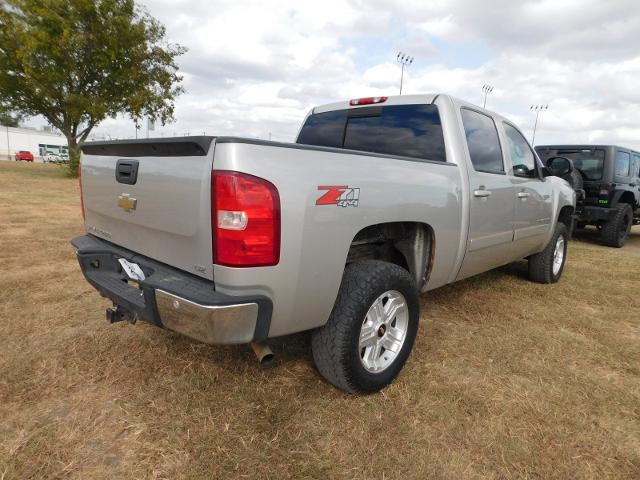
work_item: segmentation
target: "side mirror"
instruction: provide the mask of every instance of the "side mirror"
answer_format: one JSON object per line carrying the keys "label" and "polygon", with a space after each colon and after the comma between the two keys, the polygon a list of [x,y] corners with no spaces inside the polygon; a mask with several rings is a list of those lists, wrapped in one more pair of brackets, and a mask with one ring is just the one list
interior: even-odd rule
{"label": "side mirror", "polygon": [[526,177],[530,176],[530,172],[529,168],[525,165],[521,164],[522,165],[516,165],[513,167],[513,171],[515,176]]}
{"label": "side mirror", "polygon": [[547,160],[547,170],[551,176],[555,176],[562,177],[571,173],[574,169],[572,161],[566,157],[562,157],[556,156],[557,157],[552,157]]}

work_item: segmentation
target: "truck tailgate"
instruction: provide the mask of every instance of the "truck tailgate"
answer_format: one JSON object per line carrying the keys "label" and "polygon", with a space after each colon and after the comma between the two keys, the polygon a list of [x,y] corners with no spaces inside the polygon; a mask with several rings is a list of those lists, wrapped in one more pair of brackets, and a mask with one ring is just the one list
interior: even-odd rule
{"label": "truck tailgate", "polygon": [[210,183],[213,154],[212,137],[190,137],[182,139],[160,139],[123,142],[95,142],[82,147],[81,178],[86,229],[89,233],[166,264],[208,279],[213,279],[212,255]]}

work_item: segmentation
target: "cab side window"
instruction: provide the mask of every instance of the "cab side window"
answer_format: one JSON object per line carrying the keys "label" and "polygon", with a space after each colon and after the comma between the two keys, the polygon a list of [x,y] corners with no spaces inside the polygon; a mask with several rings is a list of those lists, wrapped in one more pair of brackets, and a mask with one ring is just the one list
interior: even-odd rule
{"label": "cab side window", "polygon": [[535,157],[528,143],[519,131],[509,124],[503,123],[506,132],[507,144],[509,151],[513,169],[513,176],[529,178],[537,178],[536,164]]}
{"label": "cab side window", "polygon": [[475,170],[480,172],[504,174],[504,168],[502,152],[496,125],[491,117],[475,111],[463,108],[461,112],[465,133],[471,161]]}
{"label": "cab side window", "polygon": [[640,155],[634,154],[633,157],[633,168],[634,172],[632,172],[632,175],[636,175],[635,176],[640,178]]}
{"label": "cab side window", "polygon": [[628,177],[630,174],[630,153],[622,151],[617,151],[616,156],[615,175],[617,176]]}

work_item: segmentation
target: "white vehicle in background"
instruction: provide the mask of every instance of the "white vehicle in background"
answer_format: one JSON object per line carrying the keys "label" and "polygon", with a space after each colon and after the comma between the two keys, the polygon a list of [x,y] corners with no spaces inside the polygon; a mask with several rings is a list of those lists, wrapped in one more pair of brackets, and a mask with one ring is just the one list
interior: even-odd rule
{"label": "white vehicle in background", "polygon": [[63,152],[61,153],[47,152],[43,157],[43,163],[64,163],[68,162],[68,154],[67,154]]}

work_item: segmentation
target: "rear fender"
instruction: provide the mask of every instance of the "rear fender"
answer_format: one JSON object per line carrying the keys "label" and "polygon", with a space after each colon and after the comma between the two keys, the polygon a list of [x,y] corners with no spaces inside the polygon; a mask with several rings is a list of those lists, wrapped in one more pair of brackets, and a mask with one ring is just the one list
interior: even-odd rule
{"label": "rear fender", "polygon": [[614,193],[609,207],[615,208],[621,203],[626,203],[630,204],[633,208],[637,208],[637,202],[634,196],[633,192],[629,191],[619,190]]}

